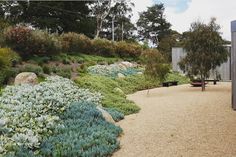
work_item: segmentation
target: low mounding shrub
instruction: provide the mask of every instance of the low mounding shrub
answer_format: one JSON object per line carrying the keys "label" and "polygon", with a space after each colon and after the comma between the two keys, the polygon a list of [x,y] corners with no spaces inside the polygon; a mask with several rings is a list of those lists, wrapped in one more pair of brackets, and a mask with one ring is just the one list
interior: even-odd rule
{"label": "low mounding shrub", "polygon": [[70,53],[91,53],[91,41],[88,37],[84,35],[71,32],[60,35],[60,39],[62,44],[62,48],[63,52]]}
{"label": "low mounding shrub", "polygon": [[3,67],[1,68],[13,66],[18,62],[20,61],[20,59],[19,55],[15,52],[8,48],[0,48],[0,68]]}
{"label": "low mounding shrub", "polygon": [[36,65],[32,64],[27,64],[23,65],[23,66],[19,68],[19,72],[32,72],[38,75],[39,76],[41,74],[43,74],[43,70],[41,66]]}
{"label": "low mounding shrub", "polygon": [[127,100],[125,95],[123,94],[118,94],[115,88],[120,88],[119,84],[113,79],[108,77],[100,76],[88,75],[84,75],[86,76],[80,77],[76,80],[76,82],[79,86],[83,88],[87,88],[95,92],[99,92],[98,91],[103,95],[102,104],[104,107],[108,108],[112,108],[126,115],[127,115],[138,112],[140,108],[134,103],[131,101]]}
{"label": "low mounding shrub", "polygon": [[[63,127],[63,120],[60,119],[60,115],[69,107],[72,102],[80,101],[89,102],[98,105],[100,104],[101,94],[97,93],[92,93],[86,89],[81,89],[76,86],[71,80],[62,78],[57,76],[52,77],[48,77],[46,81],[34,86],[29,85],[13,86],[7,86],[0,97],[0,133],[1,137],[0,146],[0,154],[4,155],[6,154],[10,154],[14,156],[19,156],[14,153],[19,149],[23,148],[37,151],[43,139],[48,136],[52,134],[55,128]],[[79,113],[74,112],[75,114]]]}
{"label": "low mounding shrub", "polygon": [[15,27],[10,27],[5,31],[4,36],[5,34],[6,44],[10,47],[17,52],[22,56],[39,55],[50,55],[54,54],[59,53],[61,46],[61,45],[58,39],[57,35],[47,33],[47,32],[39,30],[33,30],[27,27],[21,26],[17,26]]}
{"label": "low mounding shrub", "polygon": [[136,58],[140,56],[143,50],[141,45],[133,43],[129,43],[122,41],[121,42],[117,42],[116,47],[116,54],[117,54],[121,57],[125,58],[126,57],[131,57]]}
{"label": "low mounding shrub", "polygon": [[99,157],[109,156],[119,147],[119,143],[116,139],[119,134],[123,131],[118,127],[104,120],[102,113],[98,111],[93,103],[84,102],[72,103],[69,108],[59,117],[63,121],[62,125],[65,127],[59,127],[55,129],[55,134],[44,140],[42,144],[41,151],[43,156],[52,156],[56,157],[61,156],[74,157],[78,156]]}
{"label": "low mounding shrub", "polygon": [[142,71],[143,70],[136,68],[138,67],[133,66],[129,67],[125,67],[122,63],[118,64],[120,63],[113,63],[115,64],[105,65],[96,65],[88,67],[88,71],[90,74],[94,74],[104,76],[115,78],[117,78],[119,73],[125,75],[125,76],[136,75],[137,73]]}
{"label": "low mounding shrub", "polygon": [[0,69],[1,73],[0,74],[0,87],[3,85],[7,84],[10,79],[11,78],[15,77],[17,75],[18,71],[16,68],[13,68],[7,67],[3,69]]}
{"label": "low mounding shrub", "polygon": [[38,55],[49,55],[58,54],[61,50],[61,44],[59,40],[59,38],[57,34],[49,34],[48,32],[40,30],[36,30],[32,31],[32,46],[31,44],[32,52],[30,53]]}
{"label": "low mounding shrub", "polygon": [[167,81],[178,81],[178,84],[185,84],[190,83],[190,79],[182,74],[181,74],[177,72],[172,72],[168,74],[166,80]]}
{"label": "low mounding shrub", "polygon": [[93,51],[95,55],[99,55],[103,56],[110,57],[116,56],[115,51],[115,43],[110,41],[106,39],[102,39],[98,38],[96,40],[95,38],[92,42]]}
{"label": "low mounding shrub", "polygon": [[67,78],[71,78],[72,73],[71,70],[72,72],[71,66],[51,66],[49,72],[50,70],[50,72],[63,77]]}
{"label": "low mounding shrub", "polygon": [[7,81],[10,77],[14,76],[15,72],[15,70],[10,67],[15,66],[16,63],[19,62],[20,58],[15,52],[8,48],[0,48],[0,72],[1,70],[0,77],[0,86],[7,82]]}
{"label": "low mounding shrub", "polygon": [[104,108],[112,117],[116,122],[120,121],[120,120],[124,119],[124,114],[120,112],[117,111],[117,110],[110,108]]}
{"label": "low mounding shrub", "polygon": [[29,28],[21,26],[17,26],[19,27],[10,27],[4,32],[6,43],[10,47],[21,55],[29,55],[31,50],[32,40],[32,30]]}

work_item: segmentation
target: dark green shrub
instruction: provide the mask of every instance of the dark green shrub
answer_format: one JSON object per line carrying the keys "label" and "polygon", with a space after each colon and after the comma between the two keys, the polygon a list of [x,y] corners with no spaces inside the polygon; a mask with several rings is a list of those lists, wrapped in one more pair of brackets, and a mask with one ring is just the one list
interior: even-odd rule
{"label": "dark green shrub", "polygon": [[72,72],[71,66],[51,66],[50,71],[55,74],[66,78],[71,78]]}
{"label": "dark green shrub", "polygon": [[5,67],[7,68],[1,69],[0,78],[0,86],[1,86],[8,83],[9,79],[16,76],[18,74],[18,70],[14,68],[9,67]]}
{"label": "dark green shrub", "polygon": [[146,78],[150,80],[156,81],[160,81],[161,83],[166,79],[167,75],[168,74],[170,70],[170,65],[166,62],[168,62],[164,56],[156,49],[147,49],[149,50],[145,50],[145,51],[142,55],[143,60],[145,65],[145,69],[144,73]]}
{"label": "dark green shrub", "polygon": [[70,60],[68,58],[64,58],[62,61],[63,64],[70,64]]}
{"label": "dark green shrub", "polygon": [[143,50],[141,46],[141,45],[133,43],[129,43],[122,41],[121,42],[117,42],[116,47],[116,54],[117,54],[121,57],[131,57],[136,58],[140,56]]}
{"label": "dark green shrub", "polygon": [[42,67],[37,65],[31,64],[26,64],[20,67],[20,72],[32,72],[38,75],[40,75],[44,72],[43,71]]}
{"label": "dark green shrub", "polygon": [[4,33],[4,29],[10,26],[10,23],[2,17],[0,17],[0,47],[5,47],[6,46],[5,39],[3,33]]}
{"label": "dark green shrub", "polygon": [[51,136],[44,140],[41,146],[41,153],[43,156],[62,157],[71,157],[80,156],[78,157],[89,156],[99,157],[110,156],[119,146],[119,142],[115,139],[118,137],[122,130],[118,127],[106,121],[105,120],[100,112],[96,109],[96,105],[91,103],[85,102],[75,103],[71,104],[69,108],[61,115],[59,115],[62,120],[64,127],[60,127],[56,128],[55,133]]}
{"label": "dark green shrub", "polygon": [[31,56],[28,58],[27,59],[28,61],[26,62],[34,64],[39,64],[41,66],[46,63],[47,63],[52,59],[50,57],[44,56],[38,56],[34,55],[36,56]]}
{"label": "dark green shrub", "polygon": [[93,51],[95,55],[99,55],[103,56],[110,57],[116,56],[115,51],[115,43],[112,42],[106,39],[102,39],[98,38],[96,40],[95,38],[92,42]]}
{"label": "dark green shrub", "polygon": [[41,68],[43,68],[43,72],[46,74],[51,74],[51,68],[49,66],[45,65]]}
{"label": "dark green shrub", "polygon": [[73,32],[69,32],[61,35],[60,38],[62,45],[62,50],[67,53],[90,53],[91,47],[92,44],[90,39],[86,36],[81,34],[78,34]]}

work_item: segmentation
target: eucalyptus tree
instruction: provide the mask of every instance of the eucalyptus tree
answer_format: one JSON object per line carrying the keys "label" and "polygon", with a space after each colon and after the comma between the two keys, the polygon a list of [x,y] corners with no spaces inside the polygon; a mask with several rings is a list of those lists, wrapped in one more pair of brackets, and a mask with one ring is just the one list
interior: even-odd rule
{"label": "eucalyptus tree", "polygon": [[216,23],[216,18],[212,18],[208,24],[205,24],[199,21],[192,23],[189,32],[185,33],[184,43],[184,47],[186,51],[186,55],[179,64],[182,70],[187,72],[190,76],[199,76],[201,80],[202,86],[202,91],[206,90],[205,89],[205,79],[209,77],[210,73],[210,71],[214,69],[218,66],[219,66],[227,60],[228,54],[227,50],[224,46],[225,41],[222,38],[219,31],[221,26]]}
{"label": "eucalyptus tree", "polygon": [[[136,29],[135,25],[131,22],[131,17],[133,16],[132,9],[134,7],[134,3],[128,0],[120,0],[112,7],[109,14],[105,20],[104,19],[103,31],[101,32],[101,36],[108,39],[112,39],[112,32],[114,31],[116,41],[124,40],[128,40],[134,38],[134,33]],[[112,30],[112,24],[114,24],[114,30]]]}

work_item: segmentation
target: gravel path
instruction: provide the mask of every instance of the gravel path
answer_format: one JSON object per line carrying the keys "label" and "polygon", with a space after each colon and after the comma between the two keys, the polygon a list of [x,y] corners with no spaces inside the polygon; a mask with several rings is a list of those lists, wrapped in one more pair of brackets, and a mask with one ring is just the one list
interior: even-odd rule
{"label": "gravel path", "polygon": [[224,157],[236,157],[236,111],[231,110],[231,83],[220,83],[216,85],[209,85],[204,93],[200,91],[200,88],[194,88],[187,85],[165,88],[159,88],[151,90],[149,96],[147,96],[146,91],[141,91],[129,96],[129,99],[134,101],[141,107],[141,111],[137,114],[128,116],[122,121],[118,123],[123,129],[124,133],[120,139],[121,143],[121,149],[116,152],[113,156],[116,157]]}

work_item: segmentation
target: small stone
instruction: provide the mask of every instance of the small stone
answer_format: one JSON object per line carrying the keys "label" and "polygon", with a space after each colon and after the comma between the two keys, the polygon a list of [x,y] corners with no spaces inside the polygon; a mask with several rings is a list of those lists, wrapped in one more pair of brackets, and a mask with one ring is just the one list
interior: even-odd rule
{"label": "small stone", "polygon": [[100,106],[95,107],[101,112],[105,120],[111,123],[115,124],[115,122],[110,114],[106,111]]}

